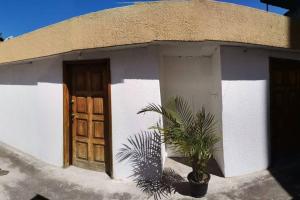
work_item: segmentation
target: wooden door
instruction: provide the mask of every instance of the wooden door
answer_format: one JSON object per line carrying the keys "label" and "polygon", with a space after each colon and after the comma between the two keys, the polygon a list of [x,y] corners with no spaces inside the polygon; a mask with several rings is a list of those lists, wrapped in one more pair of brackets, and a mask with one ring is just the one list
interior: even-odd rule
{"label": "wooden door", "polygon": [[270,105],[271,131],[271,154],[273,162],[280,159],[294,156],[300,154],[300,147],[299,143],[300,139],[300,62],[296,61],[280,59],[270,59],[270,99],[271,107]]}
{"label": "wooden door", "polygon": [[71,138],[71,161],[73,165],[84,168],[101,171],[107,170],[110,161],[109,147],[109,101],[108,96],[109,70],[106,62],[95,63],[91,62],[84,63],[72,64],[70,67],[70,76],[71,80],[70,99]]}

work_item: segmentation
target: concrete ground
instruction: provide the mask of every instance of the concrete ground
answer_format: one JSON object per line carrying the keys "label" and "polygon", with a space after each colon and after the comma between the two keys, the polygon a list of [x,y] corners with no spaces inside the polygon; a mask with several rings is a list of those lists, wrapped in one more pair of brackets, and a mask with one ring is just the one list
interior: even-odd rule
{"label": "concrete ground", "polygon": [[[0,168],[9,171],[7,175],[0,176],[0,200],[41,200],[45,199],[58,200],[102,200],[107,199],[116,200],[147,199],[147,197],[137,189],[133,183],[129,181],[111,180],[106,174],[82,169],[74,167],[64,169],[48,165],[29,156],[19,152],[5,145],[0,145]],[[202,200],[211,200],[220,199],[224,200],[231,199],[237,200],[240,199],[244,200],[246,199],[273,200],[300,199],[300,172],[296,169],[300,169],[300,164],[295,164],[283,169],[272,171],[264,171],[240,177],[232,178],[224,178],[213,175],[209,187],[208,195]],[[190,171],[189,167],[176,161],[171,159],[167,159],[166,166],[170,166],[178,173],[184,176]],[[188,184],[183,184],[176,194],[168,198],[170,199],[185,200],[194,198],[187,196],[189,192]]]}

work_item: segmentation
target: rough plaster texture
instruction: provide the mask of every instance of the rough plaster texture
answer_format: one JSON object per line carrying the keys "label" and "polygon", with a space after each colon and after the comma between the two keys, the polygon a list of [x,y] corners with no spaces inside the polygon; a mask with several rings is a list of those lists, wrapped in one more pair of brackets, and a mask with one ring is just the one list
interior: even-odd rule
{"label": "rough plaster texture", "polygon": [[224,160],[225,168],[224,172],[225,176],[234,176],[248,173],[268,168],[268,79],[268,58],[265,52],[260,50],[254,51],[244,51],[238,48],[221,48],[222,81],[223,127]]}
{"label": "rough plaster texture", "polygon": [[0,91],[1,95],[0,102],[0,119],[2,122],[0,125],[0,141],[10,145],[53,165],[62,166],[63,162],[63,104],[62,65],[63,61],[83,59],[85,60],[106,58],[110,58],[111,84],[112,137],[113,167],[113,174],[114,178],[128,178],[131,174],[131,169],[128,163],[119,163],[115,156],[123,144],[127,143],[127,138],[142,131],[146,130],[156,122],[159,121],[159,116],[151,114],[143,115],[137,115],[138,111],[149,103],[161,104],[160,97],[159,72],[159,58],[156,47],[147,47],[143,48],[139,48],[115,51],[96,51],[88,53],[84,53],[79,56],[75,53],[66,55],[61,55],[21,64],[7,64],[0,67]]}
{"label": "rough plaster texture", "polygon": [[[218,123],[216,132],[221,136],[222,132],[221,107],[221,73],[220,58],[219,47],[212,45],[195,45],[165,45],[160,48],[161,65],[160,70],[160,79],[162,102],[165,105],[170,98],[176,96],[183,96],[191,105],[192,111],[198,111],[203,106],[210,112],[214,114]],[[222,143],[220,142],[215,153],[215,156],[222,170],[223,168],[223,160]],[[169,148],[168,153],[168,157],[179,156],[176,153]]]}
{"label": "rough plaster texture", "polygon": [[212,104],[210,111],[215,115],[215,119],[217,123],[216,126],[216,133],[220,139],[220,141],[216,144],[215,149],[214,157],[223,173],[224,175],[224,155],[223,144],[223,140],[222,113],[222,89],[221,78],[222,74],[221,69],[221,63],[220,46],[219,46],[214,49],[211,59],[212,59],[212,68],[213,74],[211,88],[211,106]]}
{"label": "rough plaster texture", "polygon": [[164,56],[164,76],[162,79],[164,87],[163,91],[165,97],[164,104],[172,97],[177,96],[181,96],[190,102],[192,110],[197,111],[203,106],[210,110],[211,104],[211,92],[212,76],[213,76],[211,64],[211,58],[198,56],[194,57],[184,57]]}
{"label": "rough plaster texture", "polygon": [[62,100],[63,96],[61,59],[50,59],[31,63],[26,63],[18,65],[8,65],[0,66],[0,91],[1,95],[0,102],[0,131],[0,141],[4,142],[13,146],[42,160],[55,165],[62,166],[63,160],[62,149],[63,139],[62,131],[63,125],[63,111]]}
{"label": "rough plaster texture", "polygon": [[223,137],[224,161],[224,175],[227,177],[240,175],[266,169],[269,165],[269,100],[269,57],[296,59],[300,59],[300,54],[278,51],[272,51],[260,49],[251,49],[239,47],[223,47],[221,49],[222,82],[222,115]]}
{"label": "rough plaster texture", "polygon": [[[203,45],[191,44],[180,45],[165,45],[160,47],[160,58],[161,62],[160,73],[160,79],[162,102],[163,104],[167,102],[169,98],[178,95],[183,97],[189,101],[194,111],[199,110],[203,106],[214,115],[217,122],[216,129],[216,133],[222,138],[222,108],[221,75],[220,50],[219,46],[213,45]],[[222,171],[224,170],[223,151],[222,139],[218,145],[216,146],[215,157]],[[168,156],[171,157],[177,154],[168,149]]]}
{"label": "rough plaster texture", "polygon": [[75,50],[124,45],[146,43],[157,41],[203,41],[207,40],[245,43],[287,48],[299,48],[300,46],[298,41],[299,27],[297,23],[291,23],[289,18],[246,7],[230,4],[204,0],[188,0],[186,1],[167,1],[147,3],[142,3],[131,6],[102,11],[78,17],[50,26],[35,31],[18,37],[0,44],[0,63],[9,62],[46,56],[67,52]]}
{"label": "rough plaster texture", "polygon": [[[163,84],[162,93],[164,97],[162,104],[167,104],[170,98],[177,96],[181,96],[189,102],[193,111],[196,111],[200,109],[202,105],[209,109],[210,109],[210,99],[211,101],[210,88],[212,75],[211,68],[211,59],[206,57],[196,56],[192,57],[178,56],[163,56],[163,63],[162,67],[163,75],[161,75],[160,82],[162,86]],[[181,156],[172,150],[172,148],[168,148],[167,153],[168,157]]]}

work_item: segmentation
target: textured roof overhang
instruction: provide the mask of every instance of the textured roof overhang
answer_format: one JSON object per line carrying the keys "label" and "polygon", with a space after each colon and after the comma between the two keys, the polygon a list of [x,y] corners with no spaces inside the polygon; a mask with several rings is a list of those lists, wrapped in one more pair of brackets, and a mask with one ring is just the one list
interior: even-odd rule
{"label": "textured roof overhang", "polygon": [[155,41],[219,41],[245,43],[284,48],[300,49],[299,38],[300,33],[298,24],[291,22],[287,17],[269,13],[251,8],[231,4],[202,0],[193,0],[189,1],[167,1],[137,4],[132,6],[124,7],[97,12],[73,18],[32,32],[7,41],[0,44],[0,63],[4,63],[35,58],[69,52],[75,50],[98,48],[145,43],[149,43]]}

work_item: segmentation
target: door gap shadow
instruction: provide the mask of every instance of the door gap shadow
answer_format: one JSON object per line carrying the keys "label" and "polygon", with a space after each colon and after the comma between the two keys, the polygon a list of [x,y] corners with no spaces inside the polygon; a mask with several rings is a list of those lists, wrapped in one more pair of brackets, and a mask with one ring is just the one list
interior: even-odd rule
{"label": "door gap shadow", "polygon": [[274,163],[274,161],[272,165],[268,170],[270,173],[274,178],[287,193],[294,199],[300,199],[300,170],[299,172],[300,166],[300,155],[294,155],[296,156],[279,159]]}
{"label": "door gap shadow", "polygon": [[31,199],[32,200],[51,200],[47,198],[39,194],[38,194]]}

